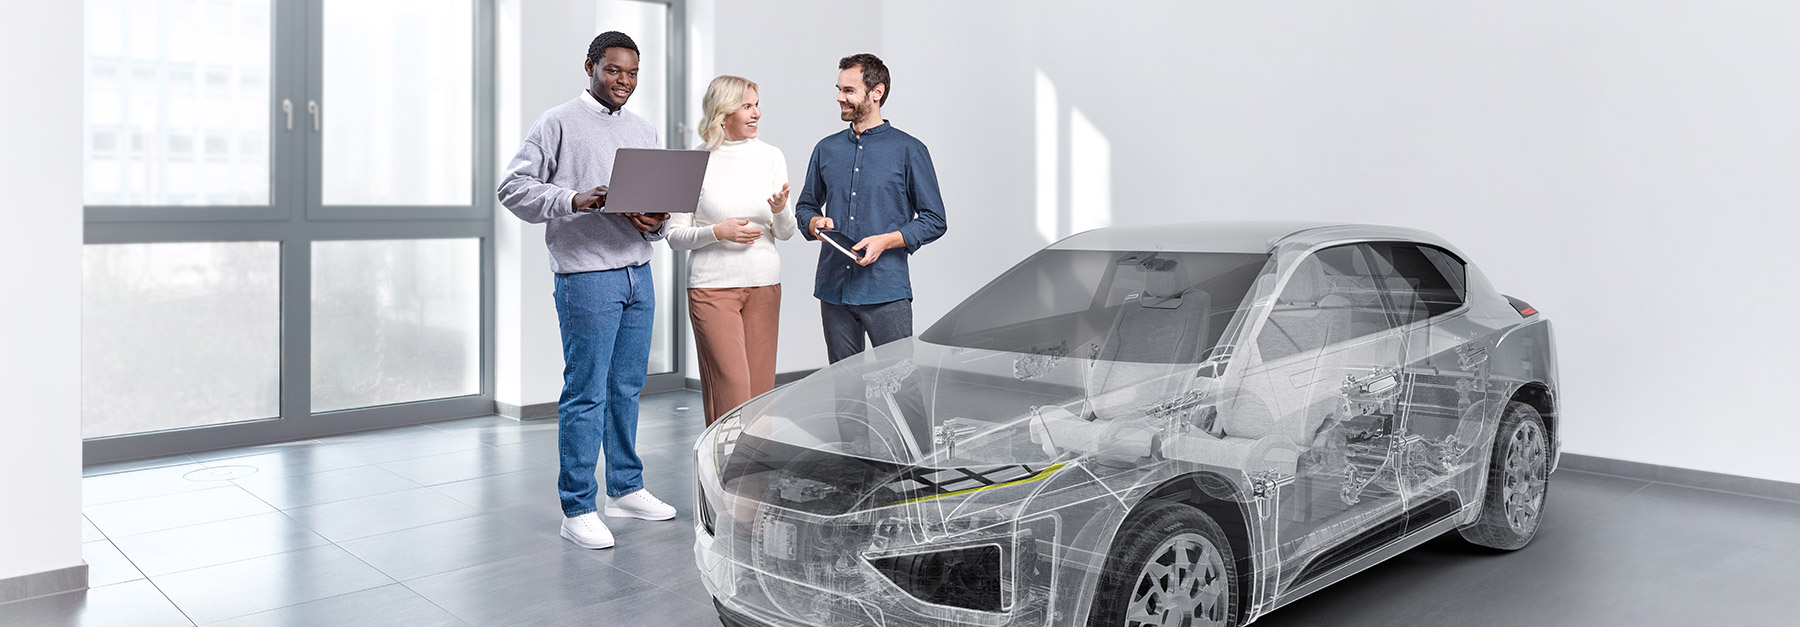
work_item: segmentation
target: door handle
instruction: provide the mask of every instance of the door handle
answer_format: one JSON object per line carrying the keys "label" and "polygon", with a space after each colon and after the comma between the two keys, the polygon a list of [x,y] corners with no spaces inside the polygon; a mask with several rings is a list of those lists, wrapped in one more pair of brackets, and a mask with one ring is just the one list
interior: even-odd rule
{"label": "door handle", "polygon": [[293,130],[293,108],[291,100],[287,99],[282,99],[281,108],[286,117],[286,130],[290,131]]}
{"label": "door handle", "polygon": [[313,130],[318,133],[321,129],[320,114],[320,106],[316,101],[308,100],[308,112],[311,114],[313,123]]}

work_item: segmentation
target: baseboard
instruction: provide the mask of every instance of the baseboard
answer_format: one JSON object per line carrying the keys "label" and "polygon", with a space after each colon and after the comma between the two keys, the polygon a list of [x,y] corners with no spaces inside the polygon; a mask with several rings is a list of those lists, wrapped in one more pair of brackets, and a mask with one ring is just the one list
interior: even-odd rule
{"label": "baseboard", "polygon": [[84,563],[79,565],[55,570],[13,577],[0,580],[0,604],[43,596],[87,589],[89,580],[89,566]]}
{"label": "baseboard", "polygon": [[700,380],[692,377],[687,377],[685,380],[685,389],[693,391],[697,391],[700,390]]}
{"label": "baseboard", "polygon": [[542,403],[522,406],[496,401],[496,412],[500,415],[518,420],[534,420],[551,419],[557,417],[557,403]]}
{"label": "baseboard", "polygon": [[1560,457],[1559,468],[1744,495],[1795,502],[1800,502],[1800,483],[1793,483],[1675,467],[1613,459],[1565,452]]}

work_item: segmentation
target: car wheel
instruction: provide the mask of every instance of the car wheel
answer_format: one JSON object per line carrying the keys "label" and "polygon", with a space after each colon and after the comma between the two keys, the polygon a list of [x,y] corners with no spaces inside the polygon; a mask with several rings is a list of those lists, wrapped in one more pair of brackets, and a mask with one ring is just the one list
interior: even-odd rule
{"label": "car wheel", "polygon": [[1139,511],[1127,518],[1114,542],[1099,584],[1088,624],[1092,627],[1222,627],[1238,625],[1236,561],[1224,533],[1213,519],[1197,509],[1178,503],[1164,503]]}
{"label": "car wheel", "polygon": [[1549,436],[1541,417],[1534,407],[1514,401],[1508,406],[1497,433],[1488,469],[1488,477],[1482,512],[1475,523],[1460,530],[1463,537],[1474,544],[1505,550],[1515,550],[1523,547],[1531,540],[1540,526],[1547,494],[1550,453]]}

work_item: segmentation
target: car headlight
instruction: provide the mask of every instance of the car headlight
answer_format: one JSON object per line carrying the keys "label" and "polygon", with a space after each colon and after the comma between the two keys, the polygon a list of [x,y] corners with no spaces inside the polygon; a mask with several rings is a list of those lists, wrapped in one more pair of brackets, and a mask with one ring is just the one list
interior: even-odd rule
{"label": "car headlight", "polygon": [[867,561],[877,571],[909,595],[926,603],[990,612],[1002,611],[1002,548],[997,544],[984,544],[945,550],[871,558]]}
{"label": "car headlight", "polygon": [[735,446],[743,428],[740,418],[741,407],[720,418],[708,432],[710,439],[709,443],[712,453],[713,468],[715,472],[722,468]]}

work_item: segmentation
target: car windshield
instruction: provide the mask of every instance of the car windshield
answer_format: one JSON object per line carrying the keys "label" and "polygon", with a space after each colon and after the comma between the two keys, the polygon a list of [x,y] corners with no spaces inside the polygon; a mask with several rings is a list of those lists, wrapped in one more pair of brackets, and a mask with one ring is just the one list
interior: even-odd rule
{"label": "car windshield", "polygon": [[1269,254],[1143,251],[1051,250],[1040,251],[977,292],[930,328],[920,339],[934,344],[1024,353],[1037,353],[1129,362],[1169,364],[1198,362],[1215,347],[1269,259]]}

